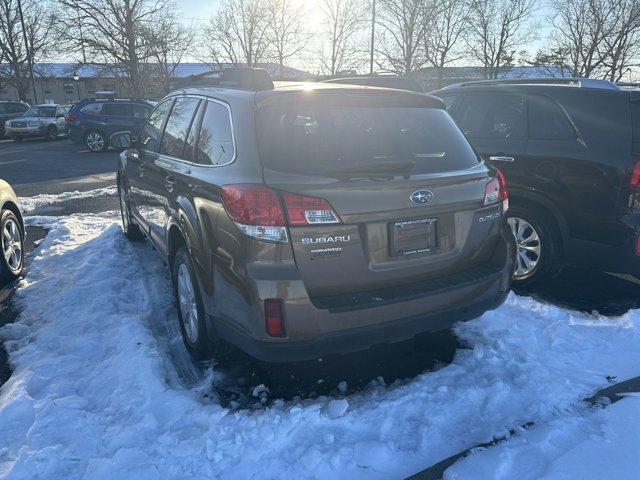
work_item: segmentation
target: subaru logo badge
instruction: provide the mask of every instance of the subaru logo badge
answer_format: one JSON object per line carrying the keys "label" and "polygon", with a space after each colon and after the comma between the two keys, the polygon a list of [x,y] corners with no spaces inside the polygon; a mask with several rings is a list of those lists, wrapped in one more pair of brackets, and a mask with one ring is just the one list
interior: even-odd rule
{"label": "subaru logo badge", "polygon": [[428,190],[424,189],[422,190],[418,190],[411,193],[410,198],[411,202],[417,204],[426,204],[431,202],[433,198],[433,193]]}

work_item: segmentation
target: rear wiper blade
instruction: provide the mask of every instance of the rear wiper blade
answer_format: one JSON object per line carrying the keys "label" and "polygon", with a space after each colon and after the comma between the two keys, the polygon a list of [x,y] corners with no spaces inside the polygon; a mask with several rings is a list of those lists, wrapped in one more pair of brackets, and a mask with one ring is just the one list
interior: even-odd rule
{"label": "rear wiper blade", "polygon": [[355,166],[332,170],[331,173],[338,175],[367,174],[377,174],[408,173],[412,171],[416,162],[410,161],[408,162],[375,162],[365,163]]}

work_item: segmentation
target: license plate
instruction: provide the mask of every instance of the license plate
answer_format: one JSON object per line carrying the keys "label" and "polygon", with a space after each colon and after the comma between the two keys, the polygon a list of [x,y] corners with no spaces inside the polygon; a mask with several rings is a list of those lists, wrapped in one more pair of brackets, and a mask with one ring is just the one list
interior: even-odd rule
{"label": "license plate", "polygon": [[12,123],[11,126],[15,128],[26,128],[26,123],[22,122],[23,123]]}
{"label": "license plate", "polygon": [[394,222],[389,225],[390,251],[390,256],[403,256],[429,252],[437,247],[437,220],[433,218],[421,219],[400,221]]}

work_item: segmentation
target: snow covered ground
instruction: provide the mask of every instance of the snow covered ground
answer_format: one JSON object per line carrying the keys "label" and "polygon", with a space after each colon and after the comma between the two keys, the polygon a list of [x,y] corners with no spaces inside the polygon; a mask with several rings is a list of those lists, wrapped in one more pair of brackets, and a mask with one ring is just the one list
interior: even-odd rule
{"label": "snow covered ground", "polygon": [[499,437],[509,430],[532,420],[536,425],[502,443],[461,460],[447,471],[446,478],[611,478],[612,460],[624,463],[615,478],[633,478],[627,474],[640,471],[640,398],[628,398],[599,411],[579,401],[612,382],[640,375],[640,312],[634,311],[615,318],[572,312],[512,294],[501,308],[457,327],[457,334],[472,348],[459,351],[450,365],[389,386],[376,381],[360,393],[296,401],[273,401],[265,407],[234,411],[222,407],[210,393],[215,367],[202,374],[185,372],[173,359],[182,356],[168,275],[158,256],[147,245],[128,243],[119,229],[116,212],[60,217],[31,217],[29,221],[52,229],[33,256],[30,268],[15,294],[21,312],[17,321],[0,330],[15,373],[0,390],[0,478],[25,479],[125,478],[146,479],[216,478],[237,479],[321,478],[380,479],[405,477],[471,446]]}

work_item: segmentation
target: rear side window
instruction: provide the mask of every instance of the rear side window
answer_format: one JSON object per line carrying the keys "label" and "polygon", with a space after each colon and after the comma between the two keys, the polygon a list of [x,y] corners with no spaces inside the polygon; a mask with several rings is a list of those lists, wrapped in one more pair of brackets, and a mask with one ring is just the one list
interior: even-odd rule
{"label": "rear side window", "polygon": [[560,106],[553,100],[545,96],[539,95],[528,95],[529,107],[529,120],[528,124],[529,134],[529,138],[533,139],[550,140],[575,140],[576,134],[574,129],[570,121]]}
{"label": "rear side window", "polygon": [[139,137],[139,142],[142,149],[152,152],[157,152],[159,147],[163,124],[168,114],[173,102],[173,99],[168,99],[158,105],[157,107],[152,113],[142,130]]}
{"label": "rear side window", "polygon": [[188,133],[190,128],[199,103],[199,99],[188,97],[181,97],[176,100],[174,104],[166,124],[161,143],[160,149],[160,153],[166,155],[178,158],[183,158],[183,151]]}
{"label": "rear side window", "polygon": [[0,114],[10,113],[8,108],[8,105],[4,104],[0,104]]}
{"label": "rear side window", "polygon": [[141,118],[145,119],[148,118],[152,110],[153,109],[149,106],[144,105],[140,104],[131,104],[132,113],[133,117],[137,118]]}
{"label": "rear side window", "polygon": [[345,176],[409,172],[416,173],[435,173],[470,168],[478,163],[478,159],[467,141],[448,114],[441,109],[385,106],[378,106],[374,106],[314,105],[278,105],[262,107],[257,111],[257,123],[260,158],[265,167],[277,171],[328,176]]}
{"label": "rear side window", "polygon": [[109,116],[131,116],[132,114],[131,109],[131,105],[122,103],[105,103],[102,108],[102,114]]}
{"label": "rear side window", "polygon": [[97,115],[101,113],[103,105],[102,103],[91,103],[81,108],[81,112],[89,114],[92,114]]}
{"label": "rear side window", "polygon": [[640,98],[634,99],[631,102],[632,131],[633,153],[640,156]]}
{"label": "rear side window", "polygon": [[233,159],[235,154],[232,130],[230,118],[230,113],[227,107],[217,102],[207,101],[206,106],[201,125],[197,138],[194,161],[201,164],[222,165],[230,163]]}
{"label": "rear side window", "polygon": [[469,138],[486,139],[515,139],[524,138],[525,128],[525,112],[524,99],[522,95],[466,94],[459,108],[454,112],[454,117],[462,130]]}

